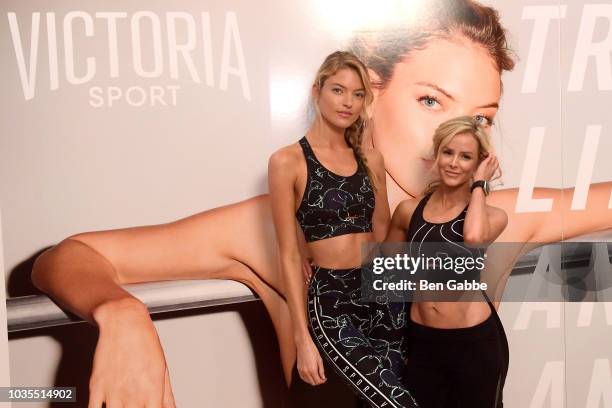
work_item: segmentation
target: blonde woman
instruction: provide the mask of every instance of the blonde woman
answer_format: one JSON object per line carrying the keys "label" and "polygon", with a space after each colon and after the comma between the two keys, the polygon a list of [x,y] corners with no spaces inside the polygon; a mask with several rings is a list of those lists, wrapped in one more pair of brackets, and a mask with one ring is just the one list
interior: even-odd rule
{"label": "blonde woman", "polygon": [[[507,340],[493,304],[486,298],[486,302],[454,302],[415,298],[408,312],[409,353],[405,378],[407,386],[424,406],[430,408],[443,407],[450,403],[473,408],[493,408],[502,406],[502,391],[507,368]],[[468,256],[475,260],[478,252],[470,252],[464,245],[488,245],[497,239],[506,227],[508,218],[504,210],[487,204],[488,185],[500,167],[491,149],[489,137],[474,117],[464,116],[441,123],[433,137],[434,168],[439,176],[423,197],[402,201],[395,210],[386,242],[407,242],[412,246],[434,246],[431,250],[451,254],[454,249],[462,256]],[[460,275],[449,271],[445,279],[459,279]],[[422,277],[427,278],[427,270]]]}
{"label": "blonde woman", "polygon": [[[373,149],[362,150],[362,136],[367,123],[366,109],[373,99],[367,69],[354,55],[346,52],[335,52],[327,57],[317,73],[312,90],[317,115],[309,131],[299,142],[283,148],[273,154],[269,163],[269,186],[286,294],[292,320],[293,333],[297,349],[297,369],[302,380],[314,386],[326,382],[326,375],[321,356],[370,406],[415,407],[416,403],[392,373],[389,355],[378,351],[368,337],[372,327],[370,304],[361,302],[361,244],[384,238],[388,227],[389,214],[382,156]],[[303,233],[314,266],[306,303],[304,296],[303,261],[296,229]]]}

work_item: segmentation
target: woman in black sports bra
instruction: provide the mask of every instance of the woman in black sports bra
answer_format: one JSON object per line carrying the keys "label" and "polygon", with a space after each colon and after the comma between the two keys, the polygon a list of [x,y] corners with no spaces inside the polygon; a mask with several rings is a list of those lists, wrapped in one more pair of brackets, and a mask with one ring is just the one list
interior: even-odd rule
{"label": "woman in black sports bra", "polygon": [[[320,385],[330,379],[339,377],[370,405],[376,407],[414,407],[418,406],[393,372],[401,351],[369,336],[380,329],[372,317],[371,304],[360,301],[361,270],[361,244],[384,239],[390,218],[382,156],[372,149],[363,151],[361,145],[367,117],[366,109],[372,100],[372,91],[366,67],[354,56],[346,52],[336,52],[327,57],[317,74],[312,90],[312,94],[317,115],[311,128],[299,142],[280,149],[271,156],[269,163],[269,184],[275,227],[279,246],[280,260],[297,349],[297,373],[307,384]],[[353,393],[349,393],[352,400],[339,402],[334,395],[314,392],[311,400],[294,401],[293,406],[349,406],[357,403]],[[304,285],[302,267],[305,257],[313,261],[313,271],[308,287]],[[300,240],[306,240],[306,254],[301,254]]]}
{"label": "woman in black sports bra", "polygon": [[[495,309],[483,291],[483,301],[461,302],[418,301],[411,304],[408,322],[409,347],[405,385],[425,408],[439,408],[453,406],[476,408],[496,408],[502,406],[502,390],[507,370],[508,354],[507,341]],[[487,245],[495,240],[506,227],[507,219],[504,211],[486,204],[486,196],[489,192],[488,183],[499,169],[497,158],[490,150],[489,136],[472,117],[464,116],[444,122],[437,128],[433,140],[435,167],[439,175],[423,197],[404,201],[395,210],[386,242],[409,242],[410,248],[433,245],[461,248],[458,243]]]}

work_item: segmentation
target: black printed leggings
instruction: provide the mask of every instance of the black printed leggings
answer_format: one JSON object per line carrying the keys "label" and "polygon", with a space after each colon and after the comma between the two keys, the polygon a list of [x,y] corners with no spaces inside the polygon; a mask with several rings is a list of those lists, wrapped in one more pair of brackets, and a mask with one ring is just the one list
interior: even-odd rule
{"label": "black printed leggings", "polygon": [[[403,407],[414,408],[419,406],[402,384],[400,376],[403,365],[402,345],[405,327],[404,321],[392,321],[388,312],[390,305],[382,303],[366,303],[360,301],[361,273],[360,268],[344,269],[328,269],[320,267],[313,267],[313,274],[308,292],[308,316],[311,333],[321,355],[334,370],[372,407]],[[405,316],[404,312],[393,311],[392,315],[401,319]]]}

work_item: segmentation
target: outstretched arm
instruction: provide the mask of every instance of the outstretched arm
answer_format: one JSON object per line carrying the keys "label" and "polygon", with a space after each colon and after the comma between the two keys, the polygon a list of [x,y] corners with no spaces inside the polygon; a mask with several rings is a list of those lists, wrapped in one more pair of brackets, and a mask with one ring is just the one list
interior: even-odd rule
{"label": "outstretched arm", "polygon": [[534,189],[533,199],[552,199],[552,210],[547,212],[536,212],[516,213],[516,206],[518,189],[506,189],[494,192],[488,200],[491,205],[501,208],[508,214],[508,227],[498,239],[504,242],[529,242],[535,244],[536,246],[573,238],[582,235],[612,228],[612,209],[608,208],[609,203],[612,192],[612,182],[591,184],[589,191],[585,210],[571,210],[574,188],[563,189],[541,188]]}
{"label": "outstretched arm", "polygon": [[[568,189],[548,189],[540,188],[536,189],[536,195],[553,199],[552,211],[540,217],[538,228],[534,230],[530,242],[543,243],[555,242],[572,238],[589,233],[612,228],[612,208],[607,208],[612,190],[612,182],[591,184],[588,195],[585,210],[571,210],[574,188]],[[558,228],[551,228],[551,225],[558,225]]]}

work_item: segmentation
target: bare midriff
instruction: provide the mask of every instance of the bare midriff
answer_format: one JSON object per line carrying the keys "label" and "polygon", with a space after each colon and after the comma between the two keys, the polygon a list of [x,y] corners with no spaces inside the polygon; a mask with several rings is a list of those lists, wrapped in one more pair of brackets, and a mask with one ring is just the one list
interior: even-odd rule
{"label": "bare midriff", "polygon": [[424,301],[412,303],[410,314],[411,319],[416,323],[426,326],[436,328],[445,329],[466,328],[475,326],[484,321],[490,316],[491,310],[487,302],[441,302]]}
{"label": "bare midriff", "polygon": [[371,231],[366,233],[355,233],[342,235],[308,243],[309,257],[313,264],[322,267],[332,269],[343,269],[361,266],[362,258],[361,248],[364,243],[373,242],[374,236]]}

